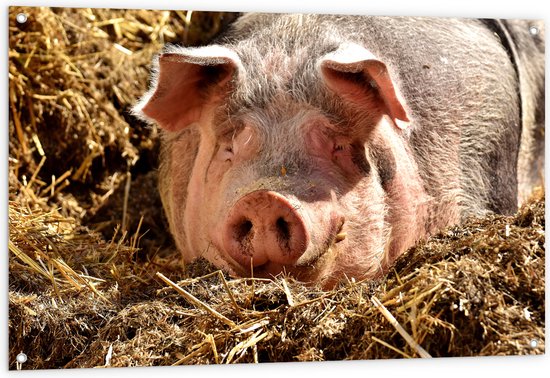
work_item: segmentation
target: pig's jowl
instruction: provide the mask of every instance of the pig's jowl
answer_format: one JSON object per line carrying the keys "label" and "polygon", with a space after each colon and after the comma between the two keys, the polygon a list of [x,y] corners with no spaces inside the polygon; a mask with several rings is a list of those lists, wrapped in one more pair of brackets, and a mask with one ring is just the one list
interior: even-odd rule
{"label": "pig's jowl", "polygon": [[[330,287],[343,277],[379,278],[399,255],[419,240],[469,216],[493,212],[510,214],[541,177],[544,144],[539,134],[544,125],[544,27],[541,22],[430,18],[249,14],[236,21],[225,34],[209,46],[195,48],[169,47],[154,61],[153,85],[135,108],[135,113],[163,128],[159,189],[175,241],[187,262],[201,255],[235,276],[271,277],[283,271],[302,280]],[[538,34],[529,31],[535,25]]]}

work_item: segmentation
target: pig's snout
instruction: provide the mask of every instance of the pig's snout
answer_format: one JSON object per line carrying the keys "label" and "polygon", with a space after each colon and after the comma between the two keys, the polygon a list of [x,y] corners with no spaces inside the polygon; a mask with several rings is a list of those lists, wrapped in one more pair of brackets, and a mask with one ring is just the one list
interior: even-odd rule
{"label": "pig's snout", "polygon": [[310,238],[303,219],[298,210],[297,206],[293,206],[287,198],[275,192],[264,190],[259,190],[248,194],[239,199],[230,210],[222,232],[223,249],[237,262],[245,269],[250,268],[251,260],[254,268],[270,262],[285,265],[294,264],[302,254],[306,251]]}

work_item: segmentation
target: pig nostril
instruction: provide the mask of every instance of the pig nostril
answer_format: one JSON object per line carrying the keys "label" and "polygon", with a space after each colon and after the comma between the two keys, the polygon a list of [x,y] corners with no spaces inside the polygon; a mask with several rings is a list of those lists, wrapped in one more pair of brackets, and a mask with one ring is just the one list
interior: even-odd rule
{"label": "pig nostril", "polygon": [[242,242],[251,233],[253,226],[252,222],[247,219],[245,219],[242,221],[234,227],[235,233],[235,237],[237,241]]}
{"label": "pig nostril", "polygon": [[239,199],[230,210],[224,223],[219,244],[220,251],[228,254],[232,258],[227,262],[238,264],[242,268],[249,269],[251,265],[257,268],[269,263],[269,269],[285,266],[292,266],[305,252],[310,242],[308,231],[301,215],[297,208],[285,197],[278,193],[263,190],[259,190],[248,194]]}
{"label": "pig nostril", "polygon": [[288,222],[281,217],[279,217],[276,222],[276,228],[279,238],[286,241],[290,239],[290,230]]}

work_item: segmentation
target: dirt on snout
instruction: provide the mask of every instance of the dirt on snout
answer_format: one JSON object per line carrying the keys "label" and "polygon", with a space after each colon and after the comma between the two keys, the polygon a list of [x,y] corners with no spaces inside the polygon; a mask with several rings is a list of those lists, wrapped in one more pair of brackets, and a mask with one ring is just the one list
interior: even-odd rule
{"label": "dirt on snout", "polygon": [[[303,285],[285,276],[274,280],[230,278],[203,260],[185,266],[172,245],[156,189],[158,130],[140,123],[129,114],[129,108],[146,89],[151,59],[166,43],[203,44],[237,15],[225,13],[11,7],[9,17],[10,138],[9,175],[9,367],[16,370],[16,355],[22,352],[29,356],[22,369],[143,366],[281,361],[306,361],[453,356],[545,354],[545,190],[540,187],[514,217],[494,215],[473,219],[444,231],[406,252],[383,280],[375,282],[346,280],[330,292]],[[27,12],[29,22],[21,26],[14,18],[18,13]]]}

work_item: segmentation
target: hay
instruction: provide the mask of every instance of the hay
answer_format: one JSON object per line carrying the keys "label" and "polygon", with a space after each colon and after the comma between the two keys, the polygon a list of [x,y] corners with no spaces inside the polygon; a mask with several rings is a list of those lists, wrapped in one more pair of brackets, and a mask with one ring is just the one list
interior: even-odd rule
{"label": "hay", "polygon": [[[167,43],[201,44],[213,37],[228,22],[237,14],[200,12],[18,7],[10,7],[9,27],[10,193],[31,206],[38,206],[47,211],[58,207],[63,215],[75,218],[104,232],[109,239],[118,223],[126,230],[135,231],[143,214],[133,210],[143,208],[142,199],[134,191],[120,197],[128,183],[131,189],[142,186],[140,181],[151,182],[148,178],[157,166],[158,130],[141,123],[130,115],[129,109],[147,89],[152,58]],[[158,196],[150,195],[144,205],[152,209],[144,224],[152,231],[144,239],[159,240],[164,231]],[[18,13],[26,13],[29,20],[21,25],[14,19]],[[117,208],[127,201],[124,213]],[[167,245],[164,239],[158,246]]]}
{"label": "hay", "polygon": [[[131,260],[133,248],[102,242],[93,235],[71,232],[70,237],[60,235],[56,229],[44,230],[44,224],[58,224],[59,220],[47,214],[17,213],[17,206],[10,207],[11,239],[19,252],[10,254],[10,361],[22,350],[30,357],[25,368],[169,365],[277,361],[296,361],[418,357],[544,354],[544,195],[540,193],[513,217],[496,216],[472,220],[462,227],[454,227],[411,250],[399,260],[393,272],[382,282],[348,282],[329,292],[305,286],[283,277],[276,280],[230,279],[201,261],[188,267],[179,266],[177,260],[156,259],[144,265]],[[212,270],[208,275],[190,279],[190,274]],[[37,251],[47,251],[50,244],[55,244],[57,252],[43,252],[36,256]],[[539,343],[535,348],[530,345],[533,339]],[[388,312],[397,322],[388,321]]]}
{"label": "hay", "polygon": [[[540,188],[515,216],[490,216],[453,227],[414,247],[399,259],[389,276],[378,282],[345,282],[329,292],[297,283],[287,276],[275,280],[231,279],[202,260],[185,267],[169,243],[155,189],[156,133],[128,116],[127,109],[146,87],[150,59],[164,42],[187,39],[195,44],[201,29],[222,28],[221,13],[192,13],[188,24],[189,13],[78,9],[10,8],[9,312],[9,369],[16,369],[15,356],[22,351],[29,356],[24,369],[170,365],[283,361],[318,361],[352,359],[538,354],[544,354],[545,280],[544,191]],[[13,19],[23,9],[33,21],[22,29]]]}

